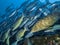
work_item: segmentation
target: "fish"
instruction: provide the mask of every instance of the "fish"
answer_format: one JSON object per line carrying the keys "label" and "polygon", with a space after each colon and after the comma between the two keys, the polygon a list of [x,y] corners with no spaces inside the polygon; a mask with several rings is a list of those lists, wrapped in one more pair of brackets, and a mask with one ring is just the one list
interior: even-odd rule
{"label": "fish", "polygon": [[16,35],[16,39],[19,40],[23,37],[26,31],[27,31],[25,27],[24,29],[23,29],[19,31],[18,32]]}
{"label": "fish", "polygon": [[57,22],[55,21],[58,21],[60,17],[59,14],[51,14],[53,15],[49,15],[38,21],[32,28],[31,32],[36,32],[46,29],[51,26],[55,23]]}
{"label": "fish", "polygon": [[8,30],[4,32],[4,33],[1,37],[2,41],[5,42],[5,40],[9,37],[10,29],[8,29]]}
{"label": "fish", "polygon": [[17,10],[14,11],[14,13],[13,11],[9,17],[12,17],[15,13],[16,15]]}
{"label": "fish", "polygon": [[28,22],[26,23],[25,27],[27,28],[30,27],[28,28],[32,27],[32,24],[33,26],[35,22],[36,24],[37,18],[34,17],[34,19],[32,19]]}
{"label": "fish", "polygon": [[60,41],[60,37],[56,37],[57,42],[59,39]]}
{"label": "fish", "polygon": [[31,27],[32,27],[32,26],[38,19],[41,15],[37,15],[35,16],[30,18],[30,21],[26,23],[25,27],[29,27],[27,26]]}
{"label": "fish", "polygon": [[27,18],[21,25],[19,28],[23,27],[29,20],[29,18]]}
{"label": "fish", "polygon": [[32,2],[28,5],[26,10],[31,10],[35,5],[36,7],[36,5],[38,1],[36,0]]}
{"label": "fish", "polygon": [[33,33],[39,32],[47,29],[55,23],[60,19],[60,14],[58,13],[53,13],[49,15],[48,15],[45,17],[36,22],[36,23],[31,29],[30,33],[29,33],[24,37],[27,38],[28,38],[32,36],[33,35],[35,35]]}
{"label": "fish", "polygon": [[18,34],[14,35],[16,36],[16,40],[13,44],[12,42],[12,45],[17,45],[18,41],[19,41],[23,40],[23,36],[24,36],[26,31],[27,31],[25,27],[24,29],[22,29],[16,33]]}
{"label": "fish", "polygon": [[[28,9],[27,7],[28,10],[26,11],[29,11],[29,15],[33,15],[31,14],[35,15],[35,13],[36,13],[38,8],[41,8],[44,4],[42,2],[34,1],[30,6],[29,4],[30,8]],[[31,7],[32,5],[33,7]],[[37,5],[37,3],[38,3],[38,4]],[[40,4],[41,4],[41,5],[40,6]],[[33,6],[33,5],[34,5],[35,6]]]}
{"label": "fish", "polygon": [[9,42],[10,37],[10,35],[6,40],[6,44],[9,45],[10,45],[10,40]]}
{"label": "fish", "polygon": [[43,32],[54,32],[56,30],[60,29],[60,25],[55,25],[49,28],[45,31]]}
{"label": "fish", "polygon": [[22,17],[18,19],[14,25],[11,27],[13,27],[12,31],[13,31],[18,28],[21,24],[24,18],[24,15],[22,15]]}

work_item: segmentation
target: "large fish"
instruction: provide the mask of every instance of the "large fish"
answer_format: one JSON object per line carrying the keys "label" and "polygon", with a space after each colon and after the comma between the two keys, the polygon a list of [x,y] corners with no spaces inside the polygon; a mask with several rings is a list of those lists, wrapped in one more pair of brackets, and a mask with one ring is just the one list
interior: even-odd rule
{"label": "large fish", "polygon": [[46,29],[51,26],[55,23],[56,23],[56,22],[60,17],[59,16],[55,14],[56,15],[52,14],[54,15],[49,15],[46,17],[38,21],[32,28],[31,32],[38,32],[38,31]]}
{"label": "large fish", "polygon": [[36,22],[36,23],[32,28],[30,33],[28,34],[27,34],[26,38],[32,36],[33,34],[33,33],[41,31],[46,29],[53,25],[55,22],[56,24],[56,20],[57,22],[60,18],[60,14],[58,13],[54,13],[52,14],[47,16],[43,18]]}
{"label": "large fish", "polygon": [[57,21],[58,17],[57,15],[50,15],[46,17],[37,22],[32,28],[31,32],[37,32],[41,30],[43,30],[51,26]]}

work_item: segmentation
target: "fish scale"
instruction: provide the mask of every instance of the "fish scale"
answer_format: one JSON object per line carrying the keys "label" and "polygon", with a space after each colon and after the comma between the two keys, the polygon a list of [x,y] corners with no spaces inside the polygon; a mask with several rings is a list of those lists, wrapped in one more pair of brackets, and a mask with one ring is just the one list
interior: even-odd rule
{"label": "fish scale", "polygon": [[24,37],[27,38],[31,37],[35,34],[34,33],[42,31],[47,29],[51,26],[55,24],[53,23],[55,23],[60,19],[60,15],[59,17],[58,13],[56,13],[58,14],[55,13],[51,14],[41,19],[34,24],[36,25],[32,25],[34,26],[30,29],[32,30]]}
{"label": "fish scale", "polygon": [[49,15],[44,18],[39,20],[32,28],[31,32],[37,32],[45,29],[53,25],[58,19],[58,15],[56,15],[52,14],[54,15]]}

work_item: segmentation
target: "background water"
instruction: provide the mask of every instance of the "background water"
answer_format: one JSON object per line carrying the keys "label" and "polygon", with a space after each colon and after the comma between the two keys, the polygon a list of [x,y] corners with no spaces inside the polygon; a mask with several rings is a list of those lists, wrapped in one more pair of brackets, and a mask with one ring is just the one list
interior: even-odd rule
{"label": "background water", "polygon": [[[12,4],[13,4],[14,8],[18,8],[25,0],[0,0],[0,15],[3,15],[5,12],[6,7],[7,7]],[[60,1],[58,0],[48,0],[52,3],[56,1]],[[45,2],[45,0],[40,0],[41,2]]]}

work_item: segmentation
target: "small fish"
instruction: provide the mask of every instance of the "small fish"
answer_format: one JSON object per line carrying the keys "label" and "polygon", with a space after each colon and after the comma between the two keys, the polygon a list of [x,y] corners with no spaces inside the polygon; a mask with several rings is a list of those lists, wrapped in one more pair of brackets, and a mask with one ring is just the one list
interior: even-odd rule
{"label": "small fish", "polygon": [[17,11],[16,10],[13,12],[12,13],[9,17],[11,17],[15,14],[16,14]]}
{"label": "small fish", "polygon": [[51,28],[49,28],[45,31],[43,32],[54,32],[56,30],[60,29],[60,25],[56,25],[52,26]]}
{"label": "small fish", "polygon": [[17,45],[18,41],[22,40],[25,33],[27,31],[26,28],[23,29],[17,32],[16,36],[16,40],[18,40],[11,45]]}
{"label": "small fish", "polygon": [[18,19],[16,23],[13,25],[13,30],[12,28],[13,31],[18,28],[21,24],[23,20],[24,16],[22,16],[22,17]]}
{"label": "small fish", "polygon": [[5,32],[4,33],[1,37],[2,41],[4,42],[9,36],[10,29],[9,29]]}
{"label": "small fish", "polygon": [[60,29],[60,25],[54,25],[53,29],[56,29],[54,30],[59,29]]}
{"label": "small fish", "polygon": [[26,23],[25,27],[29,27],[30,28],[31,27],[36,23],[37,19],[32,19],[32,20]]}
{"label": "small fish", "polygon": [[29,27],[27,26],[31,27],[33,24],[34,26],[34,24],[38,19],[40,16],[41,15],[36,15],[38,16],[32,17],[32,19],[30,21],[26,23],[25,27]]}
{"label": "small fish", "polygon": [[26,31],[27,31],[25,27],[24,29],[20,30],[16,35],[16,39],[19,40],[23,37]]}
{"label": "small fish", "polygon": [[29,18],[27,18],[21,25],[20,27],[23,27],[29,20]]}
{"label": "small fish", "polygon": [[10,37],[9,36],[6,40],[6,44],[9,45],[10,45],[10,40],[9,42]]}
{"label": "small fish", "polygon": [[36,7],[36,5],[38,1],[36,0],[35,1],[30,3],[27,7],[27,10],[29,10],[33,8],[35,5]]}

